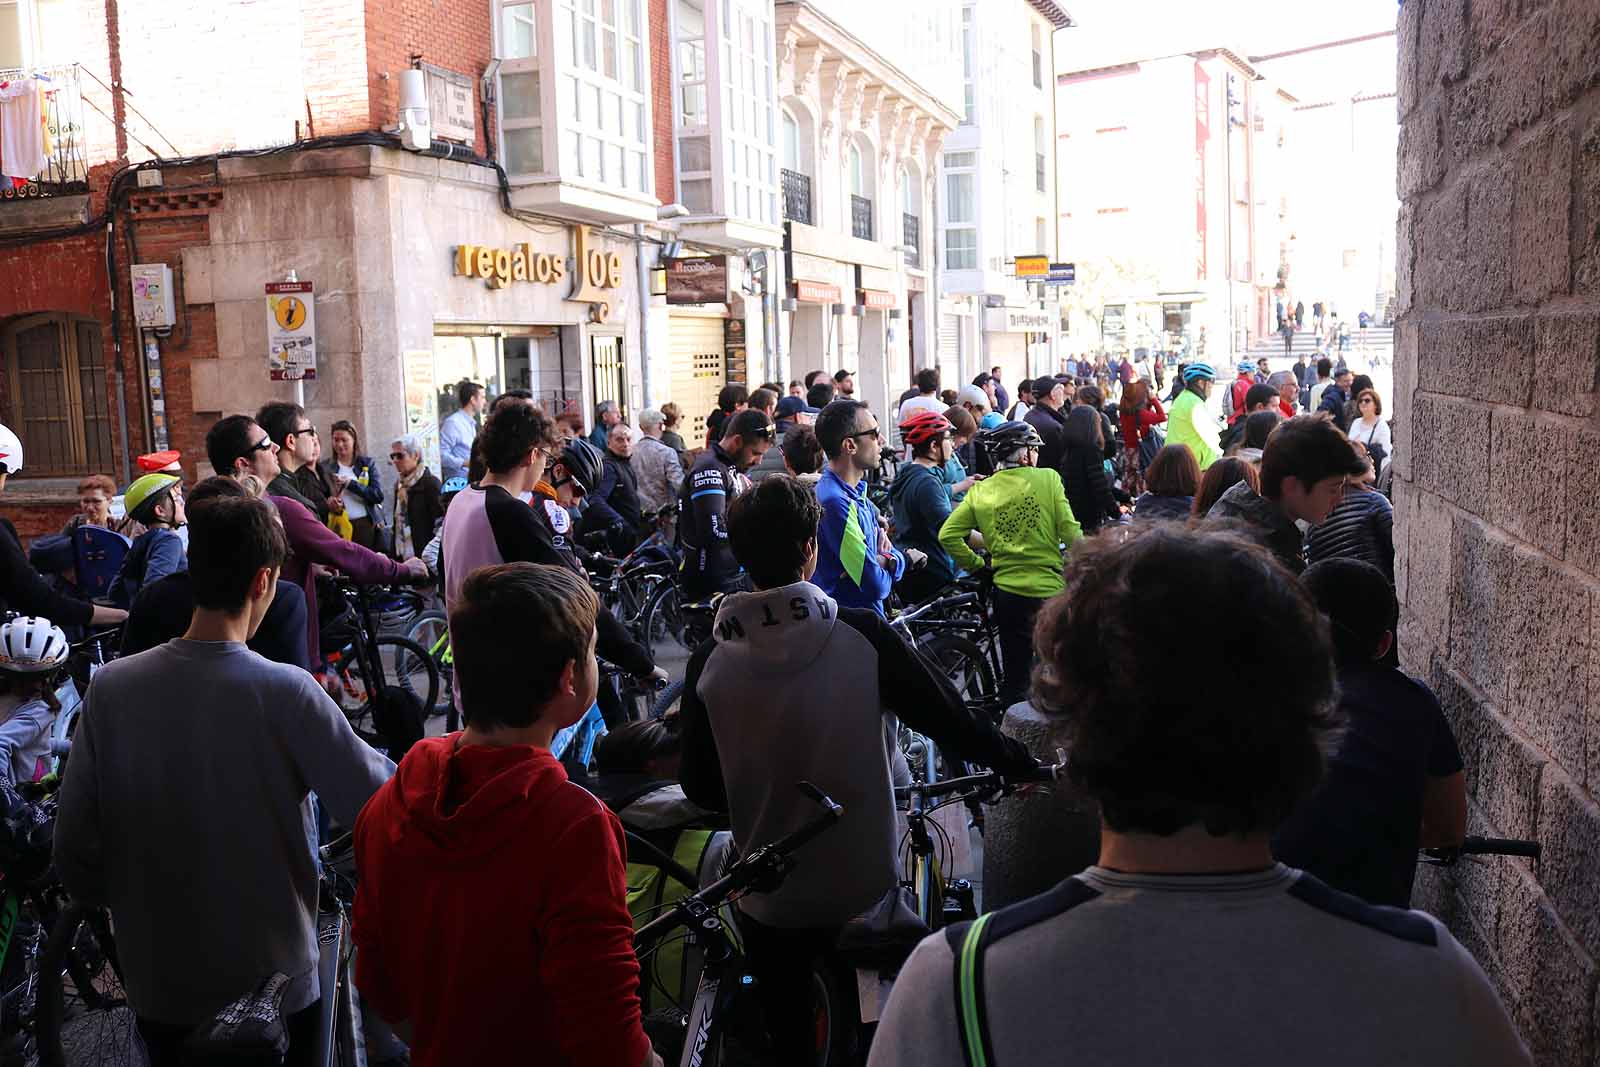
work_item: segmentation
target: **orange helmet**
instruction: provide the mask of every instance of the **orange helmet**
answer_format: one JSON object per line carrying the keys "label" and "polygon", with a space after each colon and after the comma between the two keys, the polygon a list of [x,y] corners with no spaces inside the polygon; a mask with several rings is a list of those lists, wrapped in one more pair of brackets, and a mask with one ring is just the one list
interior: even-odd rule
{"label": "orange helmet", "polygon": [[906,444],[915,446],[944,435],[953,431],[953,425],[940,413],[923,410],[912,414],[899,424],[903,440]]}

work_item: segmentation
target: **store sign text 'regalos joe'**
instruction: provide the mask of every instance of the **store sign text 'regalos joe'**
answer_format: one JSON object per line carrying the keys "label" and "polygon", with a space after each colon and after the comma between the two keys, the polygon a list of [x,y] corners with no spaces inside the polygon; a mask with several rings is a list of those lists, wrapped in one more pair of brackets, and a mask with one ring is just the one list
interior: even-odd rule
{"label": "store sign text 'regalos joe'", "polygon": [[[529,282],[537,284],[558,284],[566,278],[568,269],[567,258],[559,253],[537,252],[527,242],[509,248],[494,248],[463,244],[455,248],[454,272],[456,276],[482,278],[491,289],[503,288],[514,282]],[[620,288],[623,282],[623,267],[621,254],[590,247],[592,235],[588,226],[572,226],[572,259],[577,268],[571,292],[565,299],[590,305],[592,322],[603,323],[609,318],[613,302],[611,291]]]}

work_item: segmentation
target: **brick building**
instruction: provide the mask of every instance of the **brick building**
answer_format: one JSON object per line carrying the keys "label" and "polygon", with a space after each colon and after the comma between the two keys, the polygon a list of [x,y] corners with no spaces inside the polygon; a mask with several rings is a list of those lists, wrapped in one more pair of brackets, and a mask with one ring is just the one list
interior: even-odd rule
{"label": "brick building", "polygon": [[1400,646],[1405,664],[1437,689],[1461,741],[1472,796],[1470,832],[1540,840],[1543,859],[1463,864],[1452,876],[1419,882],[1418,904],[1445,918],[1495,981],[1541,1064],[1591,1064],[1598,1053],[1596,997],[1600,935],[1600,563],[1591,466],[1600,446],[1596,384],[1600,361],[1600,8],[1592,3],[1465,4],[1458,0],[1408,0],[1400,10],[1399,339],[1395,373],[1397,571],[1404,610]]}

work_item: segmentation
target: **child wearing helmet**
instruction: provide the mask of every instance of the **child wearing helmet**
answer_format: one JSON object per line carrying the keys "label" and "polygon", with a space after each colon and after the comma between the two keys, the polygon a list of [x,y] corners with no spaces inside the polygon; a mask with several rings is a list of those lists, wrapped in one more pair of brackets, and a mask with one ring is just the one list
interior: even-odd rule
{"label": "child wearing helmet", "polygon": [[1043,602],[1063,590],[1063,552],[1083,535],[1067,501],[1058,472],[1036,465],[1045,441],[1028,422],[1012,421],[977,435],[977,447],[987,455],[994,473],[973,486],[942,526],[937,539],[959,567],[980,572],[986,565],[967,542],[973,531],[979,532],[990,557],[994,583],[993,605],[1005,678],[999,694],[1006,706],[1026,698],[1033,658],[1032,623]]}
{"label": "child wearing helmet", "polygon": [[17,616],[0,626],[0,788],[9,790],[42,777],[49,771],[49,733],[55,716],[60,709],[54,690],[70,651],[65,633],[47,619],[31,616]]}
{"label": "child wearing helmet", "polygon": [[142,587],[187,567],[184,540],[177,531],[186,524],[182,487],[178,475],[164,471],[145,474],[130,484],[123,497],[127,514],[147,528],[132,544],[110,589],[111,600],[120,608],[128,608]]}

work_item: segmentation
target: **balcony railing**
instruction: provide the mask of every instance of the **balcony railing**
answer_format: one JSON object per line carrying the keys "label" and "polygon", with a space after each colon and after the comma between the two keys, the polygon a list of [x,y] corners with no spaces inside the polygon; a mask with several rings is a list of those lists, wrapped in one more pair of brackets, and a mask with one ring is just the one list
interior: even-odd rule
{"label": "balcony railing", "polygon": [[85,160],[85,130],[79,64],[26,69],[0,69],[0,82],[11,82],[30,77],[38,78],[43,94],[43,113],[49,137],[49,150],[44,157],[42,169],[33,174],[19,176],[28,179],[21,187],[9,181],[0,183],[0,199],[35,198],[87,192],[87,166]]}
{"label": "balcony railing", "polygon": [[905,263],[912,267],[920,267],[920,220],[918,216],[910,213],[903,213],[903,242],[911,250],[905,253]]}
{"label": "balcony railing", "polygon": [[874,240],[874,232],[873,203],[870,199],[852,194],[850,199],[851,205],[852,233],[854,237],[867,240]]}
{"label": "balcony railing", "polygon": [[812,203],[812,185],[811,176],[784,168],[781,172],[783,203],[783,214],[785,219],[808,225],[813,224]]}

